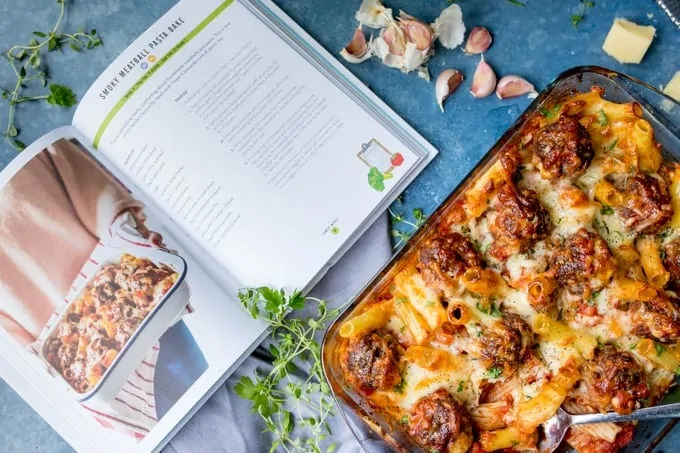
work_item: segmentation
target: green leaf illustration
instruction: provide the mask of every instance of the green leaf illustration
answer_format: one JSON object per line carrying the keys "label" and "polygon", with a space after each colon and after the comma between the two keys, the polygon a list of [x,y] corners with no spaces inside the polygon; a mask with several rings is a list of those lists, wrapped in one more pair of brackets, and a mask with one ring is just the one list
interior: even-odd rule
{"label": "green leaf illustration", "polygon": [[368,182],[371,187],[377,191],[381,192],[385,189],[384,180],[384,175],[375,167],[371,167],[368,176]]}

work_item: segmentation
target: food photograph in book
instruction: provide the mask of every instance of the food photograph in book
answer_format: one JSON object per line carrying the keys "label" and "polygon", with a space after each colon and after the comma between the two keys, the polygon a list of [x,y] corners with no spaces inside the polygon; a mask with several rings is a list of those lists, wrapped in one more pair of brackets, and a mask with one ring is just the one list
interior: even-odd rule
{"label": "food photograph in book", "polygon": [[116,178],[101,166],[77,140],[64,138],[51,144],[31,158],[0,190],[0,327],[47,377],[56,390],[67,392],[108,432],[113,431],[140,442],[208,368],[208,363],[188,323],[196,313],[186,260],[169,245],[142,203]]}

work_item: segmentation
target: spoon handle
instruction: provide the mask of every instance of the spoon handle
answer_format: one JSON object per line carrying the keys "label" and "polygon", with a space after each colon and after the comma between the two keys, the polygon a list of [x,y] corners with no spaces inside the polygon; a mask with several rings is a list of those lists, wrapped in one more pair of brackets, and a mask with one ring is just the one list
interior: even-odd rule
{"label": "spoon handle", "polygon": [[622,415],[615,412],[591,414],[571,415],[572,424],[580,424],[606,422],[620,422],[638,420],[649,420],[671,418],[680,418],[680,403],[672,403],[663,405],[655,406],[639,409],[627,415]]}

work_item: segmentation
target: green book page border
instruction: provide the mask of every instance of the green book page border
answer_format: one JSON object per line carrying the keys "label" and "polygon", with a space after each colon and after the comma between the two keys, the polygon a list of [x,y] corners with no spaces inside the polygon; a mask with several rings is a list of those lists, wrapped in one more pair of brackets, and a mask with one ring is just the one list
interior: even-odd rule
{"label": "green book page border", "polygon": [[94,149],[97,149],[103,135],[113,119],[119,112],[126,103],[140,88],[147,81],[168,61],[181,49],[225,10],[232,4],[234,0],[226,0],[219,6],[155,63],[149,69],[121,98],[114,106],[108,114],[98,129],[93,142]]}

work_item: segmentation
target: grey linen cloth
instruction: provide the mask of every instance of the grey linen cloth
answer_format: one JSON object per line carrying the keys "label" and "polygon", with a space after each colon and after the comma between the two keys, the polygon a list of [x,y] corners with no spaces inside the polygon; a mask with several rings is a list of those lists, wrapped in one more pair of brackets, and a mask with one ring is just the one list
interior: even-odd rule
{"label": "grey linen cloth", "polygon": [[[264,426],[258,415],[250,412],[250,402],[239,398],[232,389],[242,376],[253,376],[255,369],[267,371],[271,368],[267,348],[270,341],[266,341],[251,355],[183,428],[163,451],[167,453],[183,453],[206,452],[214,453],[269,452],[272,442],[271,436],[264,431]],[[388,216],[381,216],[326,275],[309,294],[315,297],[327,300],[332,308],[341,305],[361,290],[392,256],[388,225]],[[332,435],[328,442],[336,443],[338,453],[389,452],[388,448],[357,418],[345,411],[345,419],[336,407],[336,416],[330,420]],[[305,378],[303,370],[299,379]]]}

